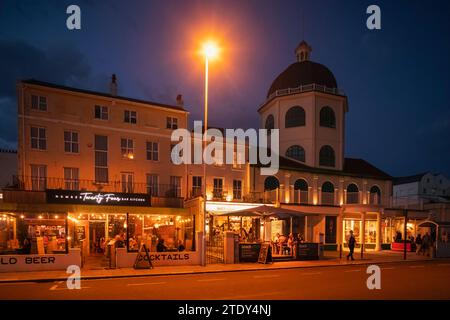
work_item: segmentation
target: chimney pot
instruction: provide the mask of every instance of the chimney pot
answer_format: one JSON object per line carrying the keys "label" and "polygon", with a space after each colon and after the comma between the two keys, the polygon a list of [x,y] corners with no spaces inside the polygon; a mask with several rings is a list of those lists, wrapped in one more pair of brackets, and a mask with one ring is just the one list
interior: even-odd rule
{"label": "chimney pot", "polygon": [[176,98],[176,102],[178,106],[182,107],[184,104],[184,102],[181,94],[178,94]]}
{"label": "chimney pot", "polygon": [[112,77],[110,87],[111,94],[112,96],[116,96],[117,94],[117,79],[116,74],[112,74]]}

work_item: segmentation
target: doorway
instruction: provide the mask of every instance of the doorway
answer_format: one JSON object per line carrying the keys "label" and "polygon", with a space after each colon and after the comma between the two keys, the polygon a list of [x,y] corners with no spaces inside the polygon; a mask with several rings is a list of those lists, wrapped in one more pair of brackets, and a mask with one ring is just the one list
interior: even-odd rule
{"label": "doorway", "polygon": [[90,254],[95,256],[96,255],[103,255],[105,251],[106,239],[105,233],[105,229],[106,223],[103,221],[90,221],[89,224],[89,246]]}

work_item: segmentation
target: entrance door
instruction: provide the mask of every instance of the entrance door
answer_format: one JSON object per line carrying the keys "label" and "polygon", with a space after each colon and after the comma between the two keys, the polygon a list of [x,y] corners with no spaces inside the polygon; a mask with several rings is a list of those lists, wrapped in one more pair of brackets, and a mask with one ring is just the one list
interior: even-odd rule
{"label": "entrance door", "polygon": [[105,222],[103,221],[96,222],[90,221],[89,224],[89,237],[90,241],[89,246],[91,255],[92,254],[102,254],[104,253],[106,237],[105,236]]}

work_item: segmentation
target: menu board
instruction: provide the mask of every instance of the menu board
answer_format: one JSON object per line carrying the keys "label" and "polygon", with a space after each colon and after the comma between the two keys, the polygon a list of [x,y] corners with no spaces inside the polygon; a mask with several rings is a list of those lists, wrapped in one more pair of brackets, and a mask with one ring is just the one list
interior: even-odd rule
{"label": "menu board", "polygon": [[258,263],[262,263],[265,264],[268,262],[272,262],[271,248],[270,244],[266,243],[265,243],[261,245],[258,259]]}
{"label": "menu board", "polygon": [[297,260],[318,260],[319,258],[319,244],[317,243],[299,243],[297,247]]}
{"label": "menu board", "polygon": [[86,231],[85,226],[76,226],[76,236],[78,241],[86,239]]}
{"label": "menu board", "polygon": [[261,244],[257,243],[243,243],[239,244],[239,262],[258,262],[259,254],[260,254]]}

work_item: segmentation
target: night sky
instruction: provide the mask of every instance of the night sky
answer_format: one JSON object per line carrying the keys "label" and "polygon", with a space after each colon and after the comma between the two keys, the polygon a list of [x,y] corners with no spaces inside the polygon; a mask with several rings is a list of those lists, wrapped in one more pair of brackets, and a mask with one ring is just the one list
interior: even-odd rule
{"label": "night sky", "polygon": [[[272,80],[295,60],[294,49],[303,38],[313,47],[311,60],[324,64],[334,73],[339,86],[349,97],[349,112],[346,117],[346,156],[365,159],[394,176],[408,175],[430,170],[450,174],[450,1],[382,1],[378,0],[276,1],[251,0],[195,1],[184,0],[150,1],[73,0],[69,1],[26,1],[0,0],[0,147],[16,147],[17,121],[15,86],[17,79],[31,78],[98,91],[108,91],[111,74],[117,73],[120,95],[173,104],[178,93],[183,95],[186,107],[190,112],[190,121],[202,119],[203,79],[202,59],[196,51],[202,40],[214,34],[223,48],[222,59],[211,64],[209,125],[236,129],[259,126],[259,118],[256,110],[264,100]],[[382,14],[382,30],[371,31],[366,28],[366,7],[371,4],[380,5]],[[66,29],[66,7],[74,3],[81,7],[82,28],[79,32]]]}

